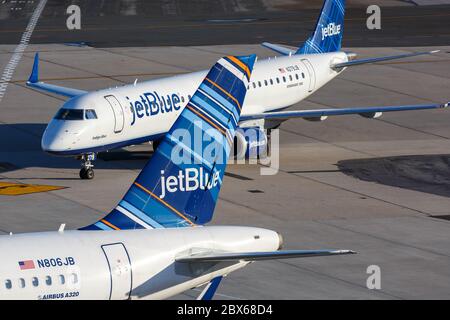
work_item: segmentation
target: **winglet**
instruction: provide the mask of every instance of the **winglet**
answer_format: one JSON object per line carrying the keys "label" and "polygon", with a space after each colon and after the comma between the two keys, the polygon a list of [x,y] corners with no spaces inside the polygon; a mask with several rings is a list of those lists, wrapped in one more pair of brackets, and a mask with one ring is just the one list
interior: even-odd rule
{"label": "winglet", "polygon": [[32,72],[28,80],[29,83],[36,83],[40,80],[38,79],[39,63],[39,54],[38,52],[35,54],[33,67],[32,69]]}
{"label": "winglet", "polygon": [[213,297],[218,288],[221,281],[223,277],[222,276],[218,276],[218,277],[212,279],[207,285],[200,295],[197,298],[197,300],[212,300]]}

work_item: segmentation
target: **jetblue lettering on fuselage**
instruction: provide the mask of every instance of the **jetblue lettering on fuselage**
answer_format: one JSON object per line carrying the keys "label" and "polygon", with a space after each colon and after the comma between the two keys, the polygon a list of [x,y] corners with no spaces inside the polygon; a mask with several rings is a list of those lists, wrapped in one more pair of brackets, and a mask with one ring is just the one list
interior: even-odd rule
{"label": "jetblue lettering on fuselage", "polygon": [[67,266],[74,265],[76,260],[72,257],[68,257],[62,258],[58,257],[56,258],[37,259],[37,263],[39,268],[45,268],[61,266]]}
{"label": "jetblue lettering on fuselage", "polygon": [[131,125],[135,124],[137,119],[143,118],[144,116],[148,117],[156,115],[160,113],[166,113],[176,111],[181,108],[180,102],[181,102],[179,95],[174,93],[160,96],[157,92],[146,92],[139,96],[139,100],[131,101],[128,95],[126,98],[129,102],[131,110],[133,116],[132,120]]}

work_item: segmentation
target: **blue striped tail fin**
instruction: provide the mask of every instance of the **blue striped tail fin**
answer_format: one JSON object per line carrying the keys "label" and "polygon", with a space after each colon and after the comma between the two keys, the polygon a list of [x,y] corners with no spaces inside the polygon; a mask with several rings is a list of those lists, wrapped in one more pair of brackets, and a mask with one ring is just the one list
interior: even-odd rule
{"label": "blue striped tail fin", "polygon": [[211,220],[218,197],[230,151],[232,146],[236,128],[239,121],[242,107],[256,56],[228,56],[221,59],[213,66],[172,127],[165,136],[153,155],[118,205],[105,217],[97,222],[81,229],[84,230],[111,230],[186,227],[205,224]]}
{"label": "blue striped tail fin", "polygon": [[345,4],[345,0],[325,0],[322,9],[321,14],[317,22],[315,31],[302,47],[297,50],[296,54],[311,54],[333,52],[340,51],[344,26]]}

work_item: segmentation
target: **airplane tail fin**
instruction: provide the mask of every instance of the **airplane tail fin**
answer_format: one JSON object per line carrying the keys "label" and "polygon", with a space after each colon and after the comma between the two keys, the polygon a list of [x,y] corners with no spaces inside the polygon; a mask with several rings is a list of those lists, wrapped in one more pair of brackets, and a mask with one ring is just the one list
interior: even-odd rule
{"label": "airplane tail fin", "polygon": [[322,9],[321,14],[318,19],[314,33],[308,39],[304,44],[304,45],[297,50],[296,54],[310,54],[331,52],[335,52],[341,50],[341,42],[343,34],[345,7],[345,0],[325,0]]}
{"label": "airplane tail fin", "polygon": [[82,230],[106,230],[143,229],[185,227],[204,224],[211,220],[217,200],[233,140],[256,56],[228,56],[221,59],[213,66],[153,155],[118,205],[106,217]]}

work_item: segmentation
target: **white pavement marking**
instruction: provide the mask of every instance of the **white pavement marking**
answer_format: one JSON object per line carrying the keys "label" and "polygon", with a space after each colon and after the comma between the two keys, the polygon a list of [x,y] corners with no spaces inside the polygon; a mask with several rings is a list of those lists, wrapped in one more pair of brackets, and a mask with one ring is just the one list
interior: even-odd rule
{"label": "white pavement marking", "polygon": [[6,66],[0,79],[0,103],[1,103],[7,87],[20,60],[29,43],[32,33],[44,8],[46,4],[47,0],[41,0],[36,8],[33,13],[24,33],[23,34],[19,45],[15,49],[13,54],[10,60]]}

